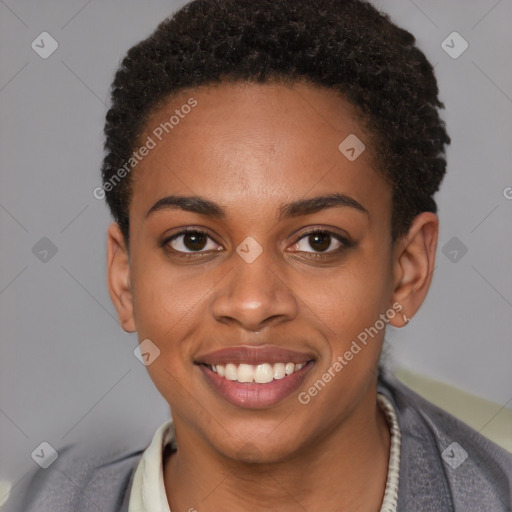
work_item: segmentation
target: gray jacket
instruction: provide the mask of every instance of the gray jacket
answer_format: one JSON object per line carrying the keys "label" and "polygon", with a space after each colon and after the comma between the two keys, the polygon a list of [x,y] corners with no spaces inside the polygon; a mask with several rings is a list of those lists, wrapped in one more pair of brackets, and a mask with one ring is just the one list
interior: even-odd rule
{"label": "gray jacket", "polygon": [[[387,396],[396,407],[402,435],[398,512],[512,512],[512,455],[449,414],[424,399],[398,381],[394,376],[387,374],[379,379],[379,391]],[[144,450],[149,445],[150,439],[144,446],[114,455],[83,455],[79,444],[68,445],[59,450],[59,458],[48,468],[34,470],[15,487],[4,511],[9,512],[127,512],[133,475]]]}

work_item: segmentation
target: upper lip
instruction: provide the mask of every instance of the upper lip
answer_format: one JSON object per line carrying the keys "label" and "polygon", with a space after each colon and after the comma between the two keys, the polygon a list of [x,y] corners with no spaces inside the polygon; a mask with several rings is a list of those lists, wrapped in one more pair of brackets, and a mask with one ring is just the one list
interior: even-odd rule
{"label": "upper lip", "polygon": [[276,346],[267,345],[265,346],[252,347],[246,346],[236,346],[223,348],[209,352],[196,358],[196,362],[200,364],[213,365],[219,365],[231,363],[236,364],[251,364],[256,365],[266,363],[272,364],[282,362],[284,363],[291,362],[296,364],[305,363],[315,358],[309,353],[303,353],[286,349]]}

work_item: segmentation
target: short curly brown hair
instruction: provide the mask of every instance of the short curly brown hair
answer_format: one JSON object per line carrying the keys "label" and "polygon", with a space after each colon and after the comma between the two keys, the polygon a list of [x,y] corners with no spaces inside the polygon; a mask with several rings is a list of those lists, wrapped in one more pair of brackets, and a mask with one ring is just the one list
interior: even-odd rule
{"label": "short curly brown hair", "polygon": [[[445,145],[451,142],[438,111],[445,106],[438,98],[438,88],[432,65],[415,45],[415,36],[391,23],[388,16],[362,0],[194,0],[160,23],[150,36],[130,49],[118,69],[111,90],[111,106],[106,116],[105,133],[105,155],[102,167],[103,187],[129,159],[151,113],[171,95],[186,88],[226,81],[268,82],[273,81],[304,81],[341,92],[357,109],[371,137],[372,147],[380,159],[375,164],[393,188],[392,237],[394,241],[407,232],[414,217],[424,211],[437,212],[433,195],[438,189],[446,170]],[[105,193],[107,202],[127,241],[130,237],[128,208],[131,195],[130,180],[129,175]]]}

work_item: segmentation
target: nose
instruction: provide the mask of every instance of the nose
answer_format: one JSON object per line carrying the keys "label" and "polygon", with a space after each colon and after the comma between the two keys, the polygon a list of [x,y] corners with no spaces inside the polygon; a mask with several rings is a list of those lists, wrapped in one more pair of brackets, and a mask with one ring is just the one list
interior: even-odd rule
{"label": "nose", "polygon": [[291,288],[285,281],[284,277],[276,265],[271,265],[264,252],[253,263],[248,263],[234,254],[232,271],[219,284],[213,297],[211,308],[212,316],[219,322],[226,324],[235,324],[248,331],[259,331],[268,326],[292,320],[297,316],[298,308],[298,302]]}

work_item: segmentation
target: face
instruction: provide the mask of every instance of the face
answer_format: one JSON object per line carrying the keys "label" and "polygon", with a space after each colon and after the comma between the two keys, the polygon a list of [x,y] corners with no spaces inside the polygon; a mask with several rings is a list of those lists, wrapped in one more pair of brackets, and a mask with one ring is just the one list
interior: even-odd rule
{"label": "face", "polygon": [[[364,430],[364,415],[375,408],[376,370],[387,320],[398,315],[396,284],[402,278],[391,238],[392,189],[374,168],[375,155],[352,106],[334,92],[304,84],[237,84],[197,88],[172,98],[149,118],[141,140],[151,137],[156,144],[135,168],[131,204],[129,257],[114,226],[111,235],[111,291],[125,330],[136,330],[140,341],[148,339],[161,353],[147,367],[149,375],[171,408],[178,437],[187,438],[228,458],[269,461],[290,458],[345,425]],[[354,160],[338,149],[341,142],[354,134],[367,148]],[[160,127],[174,114],[180,120],[159,141]]]}

